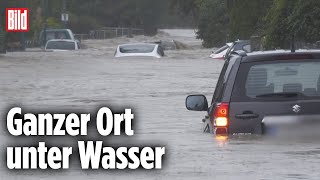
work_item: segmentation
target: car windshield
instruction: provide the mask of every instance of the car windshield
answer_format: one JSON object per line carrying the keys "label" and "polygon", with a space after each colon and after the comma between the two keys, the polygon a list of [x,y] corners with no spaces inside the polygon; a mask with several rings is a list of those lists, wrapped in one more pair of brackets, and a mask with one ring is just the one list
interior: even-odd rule
{"label": "car windshield", "polygon": [[311,97],[316,98],[320,98],[320,62],[309,61],[305,61],[283,62],[263,63],[265,62],[257,63],[245,63],[241,68],[239,72],[241,77],[244,81],[236,82],[236,96],[243,96],[253,99],[266,98],[272,98],[270,99],[279,98],[306,98]]}
{"label": "car windshield", "polygon": [[51,49],[66,50],[75,50],[75,44],[74,42],[60,41],[52,41],[48,42],[48,43],[46,47],[46,49]]}
{"label": "car windshield", "polygon": [[126,45],[120,46],[120,49],[119,47],[121,53],[150,53],[154,51],[155,47],[155,45],[144,44],[142,45]]}
{"label": "car windshield", "polygon": [[[59,30],[61,31],[56,30],[58,31],[51,30],[47,30],[46,33],[46,38],[48,42],[48,40],[57,39],[72,39],[69,34],[68,31],[63,31]],[[44,33],[42,32],[41,31],[40,39],[43,39],[44,37]]]}

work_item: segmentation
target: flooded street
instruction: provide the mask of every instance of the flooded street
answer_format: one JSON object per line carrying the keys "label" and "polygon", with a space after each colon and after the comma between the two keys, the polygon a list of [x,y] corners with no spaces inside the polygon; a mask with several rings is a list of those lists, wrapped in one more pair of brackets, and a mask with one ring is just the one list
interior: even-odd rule
{"label": "flooded street", "polygon": [[[186,96],[190,94],[205,94],[210,101],[214,90],[223,62],[211,60],[207,57],[211,50],[198,48],[200,42],[194,38],[193,31],[166,31],[154,38],[140,37],[132,39],[123,38],[100,41],[91,40],[83,42],[88,48],[77,52],[19,52],[0,55],[0,104],[2,121],[0,134],[1,140],[1,152],[0,179],[22,179],[26,180],[49,179],[76,179],[80,180],[97,179],[161,179],[320,179],[320,142],[269,142],[260,137],[247,136],[243,137],[233,137],[229,139],[217,139],[213,135],[201,133],[202,119],[206,113],[196,113],[187,111],[184,104]],[[93,171],[80,170],[78,162],[73,163],[70,170],[60,171],[8,171],[6,165],[6,147],[26,140],[33,142],[33,138],[17,139],[9,136],[5,122],[8,109],[14,106],[21,106],[24,111],[54,112],[61,111],[73,112],[73,110],[93,113],[102,106],[111,107],[117,109],[132,108],[135,115],[135,137],[109,137],[105,139],[96,135],[93,128],[88,140],[106,140],[109,146],[121,146],[158,145],[166,147],[166,156],[163,170],[149,171],[145,170],[127,171],[109,171],[105,170]],[[174,39],[192,46],[189,50],[176,50],[166,52],[166,57],[162,59],[134,58],[116,59],[112,56],[118,43],[141,41],[151,41],[159,39]],[[76,144],[77,138],[61,138],[51,144]]]}

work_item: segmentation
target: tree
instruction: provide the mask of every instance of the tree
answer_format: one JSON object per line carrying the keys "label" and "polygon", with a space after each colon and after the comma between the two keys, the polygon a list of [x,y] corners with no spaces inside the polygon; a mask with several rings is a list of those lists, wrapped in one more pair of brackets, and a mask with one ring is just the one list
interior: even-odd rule
{"label": "tree", "polygon": [[202,0],[172,0],[171,6],[177,8],[179,10],[180,14],[185,15],[190,15],[190,13],[193,17],[197,17],[199,12],[199,2],[200,4]]}
{"label": "tree", "polygon": [[[107,26],[116,27],[126,27],[143,28],[147,34],[154,34],[160,24],[169,20],[162,17],[172,18],[173,17],[168,15],[170,10],[168,0],[159,1],[153,0],[94,0],[90,1],[84,0],[71,0],[69,5],[69,9],[72,14],[72,19],[70,19],[70,23],[74,31],[79,32],[86,33],[81,31],[83,31],[93,27],[103,27]],[[87,23],[88,25],[87,27],[83,27]],[[173,15],[173,16],[178,17],[177,15]],[[79,28],[82,26],[83,28]],[[176,20],[179,21],[180,19]]]}
{"label": "tree", "polygon": [[254,0],[256,1],[248,0],[229,0],[225,1],[219,0],[203,0],[198,2],[200,5],[198,23],[198,37],[204,40],[204,46],[208,47],[221,45],[228,41],[233,41],[239,39],[250,39],[251,36],[255,34],[260,34],[262,20],[266,13],[270,5],[272,0]]}
{"label": "tree", "polygon": [[255,1],[249,0],[228,0],[227,2],[229,18],[229,30],[230,38],[231,40],[242,39],[250,39],[251,35],[258,34],[261,29],[261,22],[263,18],[266,14],[272,1],[273,0],[253,0]]}
{"label": "tree", "polygon": [[274,1],[265,19],[265,32],[264,30],[265,38],[265,44],[264,44],[267,49],[284,48],[288,49],[289,47],[290,49],[290,44],[292,36],[289,24],[289,17],[290,17],[295,4],[296,0],[274,0]]}
{"label": "tree", "polygon": [[306,1],[302,0],[298,0],[295,4],[291,15],[288,19],[289,27],[291,34],[294,34],[299,40],[304,41],[309,43],[313,43],[320,40],[320,1],[318,0],[310,0]]}
{"label": "tree", "polygon": [[[76,33],[87,33],[91,30],[107,26],[111,27],[142,28],[144,29],[146,33],[152,35],[156,33],[159,26],[170,26],[178,24],[188,24],[188,21],[183,22],[181,17],[178,15],[177,11],[171,11],[170,6],[172,0],[164,0],[160,1],[156,0],[92,0],[67,0],[67,11],[69,14],[69,27]],[[48,28],[55,28],[62,27],[62,23],[60,19],[63,7],[63,0],[44,0],[20,1],[0,1],[0,7],[21,7],[23,6],[22,2],[25,2],[30,11],[30,32],[25,34],[28,39],[35,37],[38,37],[39,32],[43,29],[45,21],[50,27]],[[17,39],[20,37],[12,33],[10,35]]]}
{"label": "tree", "polygon": [[226,11],[226,7],[225,0],[203,0],[201,3],[199,10],[198,27],[197,37],[203,40],[203,46],[206,47],[220,46],[226,43],[228,28],[228,17]]}

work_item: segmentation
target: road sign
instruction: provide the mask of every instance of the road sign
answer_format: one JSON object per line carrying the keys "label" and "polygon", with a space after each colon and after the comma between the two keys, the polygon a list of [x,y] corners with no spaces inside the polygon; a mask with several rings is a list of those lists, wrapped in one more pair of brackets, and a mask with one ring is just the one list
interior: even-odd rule
{"label": "road sign", "polygon": [[62,13],[61,16],[61,21],[66,22],[70,21],[69,20],[69,14],[65,13]]}

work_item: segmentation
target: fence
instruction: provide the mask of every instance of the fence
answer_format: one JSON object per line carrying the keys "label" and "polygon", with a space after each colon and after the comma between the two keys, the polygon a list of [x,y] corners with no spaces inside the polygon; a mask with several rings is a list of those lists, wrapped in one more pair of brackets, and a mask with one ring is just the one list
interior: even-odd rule
{"label": "fence", "polygon": [[26,41],[25,42],[25,46],[26,48],[30,48],[39,47],[40,46],[40,42],[37,40],[28,40]]}
{"label": "fence", "polygon": [[[103,28],[96,30],[92,30],[87,34],[74,34],[75,38],[81,41],[83,40],[94,39],[109,39],[113,38],[126,36],[130,37],[134,35],[144,35],[144,31],[143,29],[133,28],[121,28],[107,27],[103,27]],[[41,45],[40,44],[39,40],[29,40],[25,41],[25,47],[28,48],[38,47]]]}
{"label": "fence", "polygon": [[98,30],[93,30],[89,32],[89,39],[107,39],[119,37],[125,36],[129,36],[130,37],[134,35],[142,35],[144,34],[144,30],[143,29],[131,28],[118,28],[108,27],[104,27]]}
{"label": "fence", "polygon": [[75,39],[77,39],[81,41],[84,40],[88,40],[89,39],[89,35],[87,34],[74,34]]}

